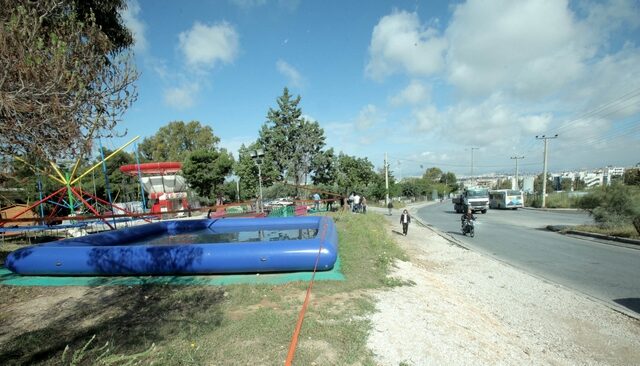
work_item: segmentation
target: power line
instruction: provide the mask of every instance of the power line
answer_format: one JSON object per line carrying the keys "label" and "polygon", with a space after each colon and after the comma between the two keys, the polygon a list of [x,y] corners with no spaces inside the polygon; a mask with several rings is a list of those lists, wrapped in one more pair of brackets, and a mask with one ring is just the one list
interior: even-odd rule
{"label": "power line", "polygon": [[[589,117],[597,116],[602,118],[609,116],[621,110],[620,106],[615,106],[630,102],[632,103],[623,106],[626,108],[635,104],[640,103],[640,98],[634,100],[634,98],[640,96],[640,89],[636,89],[616,99],[602,105],[592,110],[586,112],[576,117],[575,117],[553,131],[554,132],[558,133],[562,132],[571,126]],[[606,111],[612,107],[618,107],[609,111],[605,115],[598,116],[598,114]]]}
{"label": "power line", "polygon": [[[437,162],[419,160],[403,158],[398,157],[394,156],[389,156],[389,158],[401,161],[404,161],[416,163],[423,165],[440,166],[453,167],[460,168],[464,168],[470,166],[467,164],[453,164]],[[511,164],[489,165],[475,165],[474,163],[474,167],[483,168],[500,168],[511,167]],[[526,164],[520,164],[520,166],[528,166],[539,165],[539,163],[530,163]]]}
{"label": "power line", "polygon": [[636,133],[636,131],[640,131],[640,120],[635,120],[637,121],[629,122],[626,126],[612,129],[606,133],[598,136],[591,136],[580,139],[573,139],[567,143],[563,143],[563,147],[567,147],[582,146],[598,144],[611,141],[624,136],[634,136]]}

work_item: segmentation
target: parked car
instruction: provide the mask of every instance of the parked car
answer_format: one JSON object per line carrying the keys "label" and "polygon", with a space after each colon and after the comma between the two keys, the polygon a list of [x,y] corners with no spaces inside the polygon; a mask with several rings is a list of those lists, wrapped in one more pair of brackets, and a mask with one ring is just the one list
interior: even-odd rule
{"label": "parked car", "polygon": [[266,207],[277,207],[290,206],[294,205],[294,203],[292,199],[286,198],[280,198],[273,200],[265,204]]}

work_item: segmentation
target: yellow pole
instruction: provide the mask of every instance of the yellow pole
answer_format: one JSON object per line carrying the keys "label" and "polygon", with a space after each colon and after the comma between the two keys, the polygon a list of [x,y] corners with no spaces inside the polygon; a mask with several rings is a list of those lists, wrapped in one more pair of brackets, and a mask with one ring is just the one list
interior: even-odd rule
{"label": "yellow pole", "polygon": [[74,177],[80,162],[82,158],[81,156],[77,161],[75,165],[74,166],[74,167],[70,176],[70,179],[74,179],[72,178]]}
{"label": "yellow pole", "polygon": [[46,175],[62,184],[66,184],[66,182],[62,180],[59,179],[59,178],[48,173],[43,170],[37,168],[32,165],[23,159],[17,156],[14,156],[15,159],[22,162],[28,166],[32,171],[42,173],[40,174]]}
{"label": "yellow pole", "polygon": [[136,136],[131,140],[121,147],[102,160],[86,171],[81,175],[69,183],[72,185],[74,184],[95,169],[101,165],[103,161],[106,161],[125,148],[139,138],[141,136]]}
{"label": "yellow pole", "polygon": [[50,161],[51,166],[53,167],[55,171],[62,180],[62,184],[68,184],[68,182],[62,174],[55,163],[52,161]]}

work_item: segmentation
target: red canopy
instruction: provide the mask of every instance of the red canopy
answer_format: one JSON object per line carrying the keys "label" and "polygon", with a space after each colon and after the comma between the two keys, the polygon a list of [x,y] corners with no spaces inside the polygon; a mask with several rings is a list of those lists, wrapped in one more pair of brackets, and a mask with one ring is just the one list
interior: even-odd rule
{"label": "red canopy", "polygon": [[126,174],[132,175],[134,176],[138,174],[138,170],[143,174],[152,174],[157,175],[174,174],[181,170],[182,163],[178,162],[156,162],[152,163],[134,164],[120,166],[120,171]]}

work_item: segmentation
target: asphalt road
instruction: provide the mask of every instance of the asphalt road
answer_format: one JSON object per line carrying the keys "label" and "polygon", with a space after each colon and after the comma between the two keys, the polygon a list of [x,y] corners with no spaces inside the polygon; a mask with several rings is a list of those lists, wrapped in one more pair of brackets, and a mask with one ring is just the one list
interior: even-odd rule
{"label": "asphalt road", "polygon": [[417,215],[422,221],[459,240],[467,247],[492,256],[528,272],[573,289],[580,291],[636,316],[640,315],[640,250],[610,245],[595,240],[567,236],[545,230],[546,225],[573,225],[592,222],[585,213],[529,210],[489,210],[487,214],[476,213],[475,238],[464,236],[460,233],[460,214],[456,214],[451,203],[447,201],[419,208]]}

